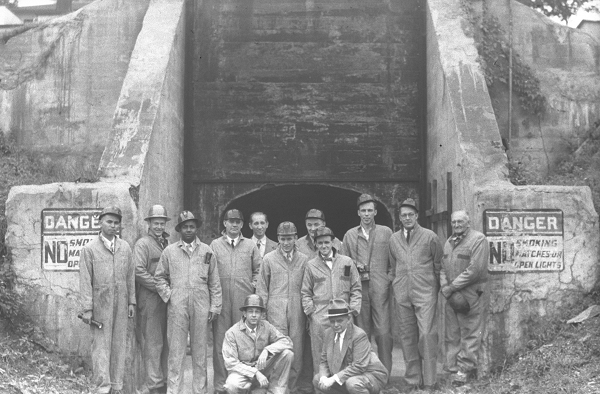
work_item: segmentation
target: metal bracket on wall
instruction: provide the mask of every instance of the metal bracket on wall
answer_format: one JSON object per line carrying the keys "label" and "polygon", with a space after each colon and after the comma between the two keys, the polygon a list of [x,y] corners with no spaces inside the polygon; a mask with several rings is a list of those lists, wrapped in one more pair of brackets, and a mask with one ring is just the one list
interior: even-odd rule
{"label": "metal bracket on wall", "polygon": [[452,210],[452,172],[447,172],[446,204],[446,210],[439,212],[435,212],[438,205],[437,200],[437,180],[434,180],[427,185],[427,195],[426,199],[427,203],[427,208],[425,212],[427,219],[428,227],[432,229],[436,233],[438,233],[439,227],[444,222],[446,222],[446,229],[445,239],[452,233],[451,222],[450,218]]}

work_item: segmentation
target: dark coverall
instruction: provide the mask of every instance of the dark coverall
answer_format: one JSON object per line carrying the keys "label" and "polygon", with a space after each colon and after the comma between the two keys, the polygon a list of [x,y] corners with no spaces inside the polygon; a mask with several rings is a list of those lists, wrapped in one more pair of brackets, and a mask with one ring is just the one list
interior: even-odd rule
{"label": "dark coverall", "polygon": [[389,275],[390,271],[389,252],[389,240],[392,234],[392,230],[386,226],[377,225],[370,231],[368,240],[364,237],[361,225],[351,229],[345,234],[341,253],[351,258],[357,263],[361,263],[369,267],[370,280],[362,280],[362,302],[361,311],[357,320],[357,325],[365,331],[369,337],[373,335],[377,345],[378,357],[390,373],[392,366],[392,353],[393,343],[391,334],[390,311],[391,282]]}
{"label": "dark coverall", "polygon": [[240,236],[234,249],[228,242],[227,235],[223,236],[213,240],[210,246],[216,255],[223,295],[223,305],[221,313],[213,323],[213,351],[214,385],[215,390],[222,390],[227,374],[222,353],[223,341],[227,330],[241,319],[242,313],[239,309],[244,303],[246,296],[254,293],[258,274],[262,260],[257,247],[250,239]]}
{"label": "dark coverall", "polygon": [[267,311],[267,320],[277,328],[283,334],[289,336],[293,343],[294,361],[291,367],[288,387],[291,393],[296,393],[298,384],[303,383],[298,380],[302,369],[302,357],[306,322],[306,318],[302,307],[301,290],[305,267],[308,260],[307,256],[299,252],[295,249],[293,254],[292,261],[289,263],[280,245],[276,250],[266,254],[263,259],[258,279],[256,293],[261,296],[265,303]]}
{"label": "dark coverall", "polygon": [[464,236],[456,246],[452,240],[452,237],[447,240],[444,247],[444,254],[440,276],[440,283],[442,287],[449,285],[453,291],[460,291],[469,303],[470,310],[467,314],[457,313],[447,302],[445,309],[445,319],[446,331],[445,335],[446,357],[444,368],[451,372],[459,372],[471,373],[477,371],[480,346],[485,326],[487,310],[490,302],[490,295],[488,283],[489,244],[486,238],[482,233],[469,228],[465,231]]}
{"label": "dark coverall", "polygon": [[93,380],[97,387],[97,393],[107,393],[111,390],[122,390],[127,347],[128,306],[136,304],[134,268],[131,249],[127,242],[117,237],[115,239],[115,250],[114,254],[107,248],[99,236],[82,248],[80,258],[80,297],[84,312],[92,310],[92,319],[103,323],[102,330],[90,325],[93,334],[92,349],[92,360]]}
{"label": "dark coverall", "polygon": [[441,266],[442,250],[437,234],[416,224],[411,232],[409,244],[407,244],[403,229],[395,233],[390,237],[390,260],[394,279],[392,283],[400,322],[400,337],[406,367],[405,380],[411,385],[434,385],[437,380],[437,347],[438,337],[436,316],[437,302],[437,296],[439,289],[439,274]]}
{"label": "dark coverall", "polygon": [[167,333],[169,349],[168,374],[168,394],[176,394],[180,393],[181,375],[186,352],[189,331],[192,360],[193,379],[192,390],[194,394],[205,393],[207,384],[206,369],[206,350],[208,338],[208,318],[209,312],[220,313],[221,307],[221,288],[216,259],[214,255],[207,260],[207,254],[213,251],[196,237],[196,246],[191,255],[183,241],[169,245],[163,252],[159,261],[155,276],[158,293],[168,306],[168,320]]}
{"label": "dark coverall", "polygon": [[142,388],[142,392],[159,388],[166,385],[168,352],[167,339],[167,305],[160,297],[157,291],[154,276],[162,251],[168,244],[167,238],[161,237],[157,238],[153,233],[148,232],[148,234],[139,239],[134,246],[133,255],[137,285],[136,289],[139,329],[141,338],[142,356],[146,373]]}
{"label": "dark coverall", "polygon": [[342,298],[348,303],[353,316],[357,316],[361,309],[361,283],[357,269],[351,258],[336,253],[332,262],[332,269],[323,261],[320,255],[307,263],[301,292],[304,312],[308,316],[310,323],[311,347],[314,371],[318,371],[320,362],[324,330],[330,326],[329,321],[326,315],[329,301],[334,298]]}

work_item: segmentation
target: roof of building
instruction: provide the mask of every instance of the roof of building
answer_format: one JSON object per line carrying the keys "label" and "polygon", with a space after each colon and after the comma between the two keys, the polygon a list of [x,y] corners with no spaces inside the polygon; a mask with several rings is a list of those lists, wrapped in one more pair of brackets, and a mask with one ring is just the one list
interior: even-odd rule
{"label": "roof of building", "polygon": [[12,12],[5,6],[0,6],[0,26],[4,27],[7,26],[12,26],[23,25],[23,21]]}

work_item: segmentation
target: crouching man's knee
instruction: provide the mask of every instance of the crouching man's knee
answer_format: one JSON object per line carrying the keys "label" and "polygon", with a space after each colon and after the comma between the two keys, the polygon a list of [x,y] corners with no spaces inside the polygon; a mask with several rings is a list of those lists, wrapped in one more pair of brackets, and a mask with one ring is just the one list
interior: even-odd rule
{"label": "crouching man's knee", "polygon": [[376,391],[373,386],[369,379],[366,376],[361,375],[357,376],[353,376],[346,380],[345,385],[347,391],[351,394],[365,393],[367,391],[372,394],[374,394]]}
{"label": "crouching man's knee", "polygon": [[251,385],[251,381],[246,377],[242,375],[235,372],[231,372],[228,376],[224,385],[224,388],[228,394],[243,394],[247,392]]}

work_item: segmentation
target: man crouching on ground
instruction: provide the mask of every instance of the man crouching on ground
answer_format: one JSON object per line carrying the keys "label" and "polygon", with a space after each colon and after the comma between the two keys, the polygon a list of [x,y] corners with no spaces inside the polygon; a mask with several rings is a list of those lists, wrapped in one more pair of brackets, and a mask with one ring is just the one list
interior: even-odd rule
{"label": "man crouching on ground", "polygon": [[287,386],[291,366],[293,360],[292,343],[289,337],[283,335],[270,323],[261,319],[265,308],[262,298],[254,293],[246,297],[244,304],[240,309],[243,314],[241,321],[237,323],[226,332],[222,350],[225,366],[229,374],[223,388],[230,394],[242,393],[255,388],[267,389],[270,394],[286,394]]}

